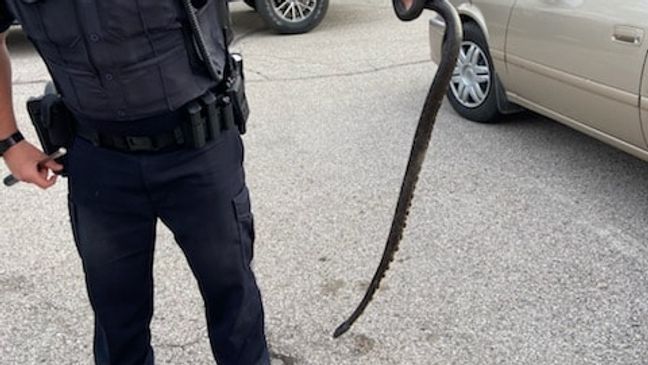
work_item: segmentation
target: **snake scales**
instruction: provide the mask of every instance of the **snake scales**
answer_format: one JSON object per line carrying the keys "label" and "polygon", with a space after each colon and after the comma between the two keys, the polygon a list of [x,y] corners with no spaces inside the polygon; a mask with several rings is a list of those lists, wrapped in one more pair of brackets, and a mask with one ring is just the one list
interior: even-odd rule
{"label": "snake scales", "polygon": [[364,312],[378,290],[383,279],[400,246],[416,186],[430,142],[437,115],[445,95],[457,61],[462,38],[462,29],[459,17],[453,6],[446,0],[421,0],[415,7],[420,6],[420,8],[413,11],[419,13],[404,12],[401,0],[393,0],[397,14],[401,20],[412,20],[419,16],[424,7],[437,12],[446,21],[446,29],[442,51],[443,55],[434,80],[428,94],[418,123],[413,142],[408,163],[401,188],[389,235],[384,250],[383,256],[370,284],[362,300],[351,316],[338,327],[334,333],[334,338],[338,338],[349,330],[353,324]]}

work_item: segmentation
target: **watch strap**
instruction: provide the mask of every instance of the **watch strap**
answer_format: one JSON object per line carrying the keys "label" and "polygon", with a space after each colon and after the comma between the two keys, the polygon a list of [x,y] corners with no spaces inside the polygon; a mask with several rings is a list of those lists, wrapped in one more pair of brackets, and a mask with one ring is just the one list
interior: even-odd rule
{"label": "watch strap", "polygon": [[6,139],[2,140],[0,140],[0,156],[4,155],[5,152],[13,146],[24,140],[24,136],[19,132],[16,132]]}

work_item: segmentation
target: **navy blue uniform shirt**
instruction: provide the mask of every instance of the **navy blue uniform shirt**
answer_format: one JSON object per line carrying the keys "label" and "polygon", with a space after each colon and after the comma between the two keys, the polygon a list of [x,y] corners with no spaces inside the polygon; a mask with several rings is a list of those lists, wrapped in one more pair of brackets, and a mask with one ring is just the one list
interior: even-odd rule
{"label": "navy blue uniform shirt", "polygon": [[10,12],[4,0],[0,0],[0,33],[4,32],[11,26],[15,19],[14,17]]}

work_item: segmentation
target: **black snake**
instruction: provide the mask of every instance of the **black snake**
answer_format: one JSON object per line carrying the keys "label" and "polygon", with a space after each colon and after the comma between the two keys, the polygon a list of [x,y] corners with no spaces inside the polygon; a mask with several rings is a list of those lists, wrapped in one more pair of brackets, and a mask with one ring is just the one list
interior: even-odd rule
{"label": "black snake", "polygon": [[461,44],[462,36],[462,29],[460,19],[454,7],[446,0],[414,0],[414,5],[406,10],[401,0],[393,0],[397,16],[402,20],[407,21],[417,18],[425,8],[435,11],[445,20],[446,28],[442,51],[443,55],[433,82],[426,99],[415,134],[406,171],[402,184],[398,201],[387,241],[381,261],[373,278],[361,302],[349,318],[338,327],[334,333],[334,338],[341,336],[349,330],[353,324],[362,314],[373,298],[398,250],[402,239],[415,189],[429,145],[436,119],[455,67]]}

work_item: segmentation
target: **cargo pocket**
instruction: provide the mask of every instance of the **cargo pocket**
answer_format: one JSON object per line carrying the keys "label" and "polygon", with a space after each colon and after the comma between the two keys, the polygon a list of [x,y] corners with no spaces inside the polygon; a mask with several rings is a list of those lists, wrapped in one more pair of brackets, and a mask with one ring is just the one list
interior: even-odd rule
{"label": "cargo pocket", "polygon": [[251,208],[249,193],[247,187],[244,187],[242,191],[233,199],[233,207],[234,207],[237,224],[239,239],[243,262],[246,267],[249,267],[254,257],[254,244],[255,238],[254,221]]}

